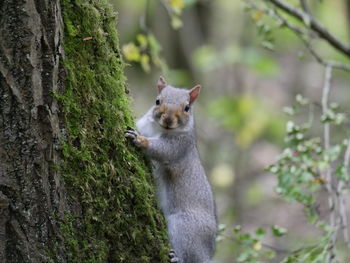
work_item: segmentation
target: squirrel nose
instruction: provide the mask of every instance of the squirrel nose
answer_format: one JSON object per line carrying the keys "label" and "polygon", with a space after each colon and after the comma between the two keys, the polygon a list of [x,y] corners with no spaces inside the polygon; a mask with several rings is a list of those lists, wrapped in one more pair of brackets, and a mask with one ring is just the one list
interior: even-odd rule
{"label": "squirrel nose", "polygon": [[173,122],[171,117],[166,117],[166,119],[165,117],[163,121],[164,123],[165,124],[168,126],[170,126],[172,123]]}

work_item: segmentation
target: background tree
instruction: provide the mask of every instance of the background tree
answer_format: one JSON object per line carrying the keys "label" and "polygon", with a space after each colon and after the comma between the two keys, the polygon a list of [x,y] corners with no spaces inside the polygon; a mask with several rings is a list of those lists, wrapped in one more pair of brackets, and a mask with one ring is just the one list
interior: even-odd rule
{"label": "background tree", "polygon": [[119,48],[115,21],[117,16],[110,9],[105,1],[69,1],[45,1],[28,0],[24,1],[1,1],[0,6],[0,173],[0,258],[3,263],[29,262],[164,262],[167,244],[162,217],[157,211],[151,177],[142,157],[127,144],[123,132],[127,125],[133,125]]}

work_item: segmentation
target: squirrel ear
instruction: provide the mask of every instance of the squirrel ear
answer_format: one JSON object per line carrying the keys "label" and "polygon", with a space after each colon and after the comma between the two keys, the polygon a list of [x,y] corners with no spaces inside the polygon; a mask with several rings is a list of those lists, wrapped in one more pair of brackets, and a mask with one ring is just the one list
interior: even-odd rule
{"label": "squirrel ear", "polygon": [[201,86],[200,85],[196,85],[196,86],[192,88],[189,92],[190,98],[190,102],[188,103],[192,104],[198,96],[200,92],[201,88]]}
{"label": "squirrel ear", "polygon": [[158,81],[157,85],[158,93],[160,93],[167,85],[167,84],[164,78],[161,76]]}

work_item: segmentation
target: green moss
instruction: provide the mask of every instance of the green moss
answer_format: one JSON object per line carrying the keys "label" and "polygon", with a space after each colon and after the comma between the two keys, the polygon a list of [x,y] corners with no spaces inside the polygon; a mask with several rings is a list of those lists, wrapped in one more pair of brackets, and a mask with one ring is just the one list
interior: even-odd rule
{"label": "green moss", "polygon": [[[116,16],[107,5],[105,0],[61,0],[65,28],[64,45],[65,55],[64,64],[67,74],[66,89],[64,93],[56,95],[63,106],[67,136],[66,140],[62,142],[64,161],[61,168],[69,195],[72,212],[67,215],[62,225],[68,262],[72,263],[77,262],[165,262],[168,249],[164,222],[157,209],[151,177],[143,158],[124,137],[124,131],[128,125],[132,126],[134,122],[130,109],[129,100],[125,91],[124,65],[120,57],[116,28]],[[90,40],[85,39],[92,36]]]}

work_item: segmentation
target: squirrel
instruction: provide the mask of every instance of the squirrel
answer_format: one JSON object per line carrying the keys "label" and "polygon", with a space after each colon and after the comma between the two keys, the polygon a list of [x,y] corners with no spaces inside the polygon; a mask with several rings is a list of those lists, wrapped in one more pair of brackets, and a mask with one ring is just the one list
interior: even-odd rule
{"label": "squirrel", "polygon": [[157,85],[158,93],[154,106],[142,117],[136,122],[137,130],[129,127],[125,132],[126,137],[131,138],[134,144],[142,150],[152,163],[152,172],[155,178],[158,200],[166,221],[170,243],[173,249],[169,254],[169,262],[190,263],[209,263],[214,253],[217,228],[217,221],[215,204],[211,188],[200,160],[197,148],[193,111],[193,104],[199,94],[201,86],[197,85],[190,90],[175,88],[167,84],[164,78],[160,77]]}

